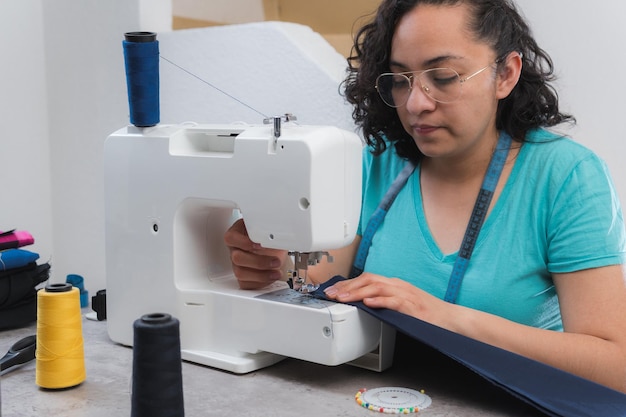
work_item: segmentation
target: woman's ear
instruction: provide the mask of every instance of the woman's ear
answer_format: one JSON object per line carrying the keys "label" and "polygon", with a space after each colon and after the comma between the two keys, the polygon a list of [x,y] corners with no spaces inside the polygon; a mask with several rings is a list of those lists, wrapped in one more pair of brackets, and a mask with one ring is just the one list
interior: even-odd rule
{"label": "woman's ear", "polygon": [[498,65],[496,95],[497,99],[503,99],[507,97],[518,83],[521,74],[523,62],[522,61],[522,54],[519,52],[511,52],[504,60],[503,62]]}

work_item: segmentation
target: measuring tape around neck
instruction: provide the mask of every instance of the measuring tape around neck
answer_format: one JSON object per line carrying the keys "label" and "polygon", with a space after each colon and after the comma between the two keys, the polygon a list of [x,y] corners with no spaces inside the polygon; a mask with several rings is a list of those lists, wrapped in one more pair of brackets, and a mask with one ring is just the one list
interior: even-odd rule
{"label": "measuring tape around neck", "polygon": [[[493,154],[478,196],[456,260],[449,280],[448,286],[444,300],[452,303],[456,302],[462,281],[466,271],[480,231],[507,158],[512,139],[507,133],[501,131],[496,149]],[[415,169],[417,165],[409,160],[392,184],[374,213],[371,217],[362,236],[350,275],[353,278],[363,273],[365,264],[373,238],[375,234],[398,194],[404,186]]]}

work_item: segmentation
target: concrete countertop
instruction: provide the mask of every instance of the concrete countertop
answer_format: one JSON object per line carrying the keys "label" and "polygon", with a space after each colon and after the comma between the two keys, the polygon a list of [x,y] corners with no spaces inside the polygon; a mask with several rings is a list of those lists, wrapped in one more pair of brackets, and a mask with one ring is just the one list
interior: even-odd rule
{"label": "concrete countertop", "polygon": [[[183,363],[183,385],[186,416],[307,417],[320,417],[375,416],[380,414],[360,407],[353,397],[361,388],[398,387],[422,390],[432,398],[432,405],[415,415],[438,417],[544,416],[544,414],[498,388],[454,361],[431,349],[400,337],[397,344],[394,366],[385,372],[378,373],[346,365],[329,367],[292,359],[287,359],[273,366],[243,375],[238,375],[190,363]],[[44,390],[35,385],[35,361],[30,362],[1,377],[1,415],[5,417],[27,417],[31,416],[96,417],[129,416],[131,407],[132,349],[113,343],[107,335],[106,323],[83,319],[83,332],[87,380],[77,387],[64,390]],[[0,332],[0,357],[13,345],[20,338],[37,333],[34,325],[27,328]]]}

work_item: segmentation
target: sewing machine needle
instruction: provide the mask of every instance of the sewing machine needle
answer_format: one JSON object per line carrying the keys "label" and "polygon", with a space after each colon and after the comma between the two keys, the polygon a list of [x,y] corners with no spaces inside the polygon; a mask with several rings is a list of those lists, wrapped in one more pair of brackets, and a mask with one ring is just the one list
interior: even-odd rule
{"label": "sewing machine needle", "polygon": [[299,290],[299,292],[306,294],[312,293],[312,292],[316,291],[319,287],[319,285],[312,283],[308,283],[308,271],[304,269],[304,278],[300,278],[301,282],[301,286]]}

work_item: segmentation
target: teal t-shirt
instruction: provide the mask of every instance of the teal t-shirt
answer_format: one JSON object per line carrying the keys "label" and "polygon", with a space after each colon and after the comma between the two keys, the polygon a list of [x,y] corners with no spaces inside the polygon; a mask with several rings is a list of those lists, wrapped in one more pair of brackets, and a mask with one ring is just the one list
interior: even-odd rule
{"label": "teal t-shirt", "polygon": [[[546,329],[563,330],[558,299],[550,273],[562,273],[623,263],[626,251],[626,236],[620,203],[605,163],[589,150],[567,138],[557,136],[544,129],[530,132],[518,155],[507,183],[481,230],[458,296],[457,304],[491,313],[520,323]],[[399,194],[373,238],[364,270],[384,276],[401,278],[443,300],[457,253],[443,254],[430,233],[423,209],[418,167]],[[392,145],[383,154],[375,157],[365,150],[363,170],[363,201],[359,235],[387,190],[407,161],[398,157]]]}

